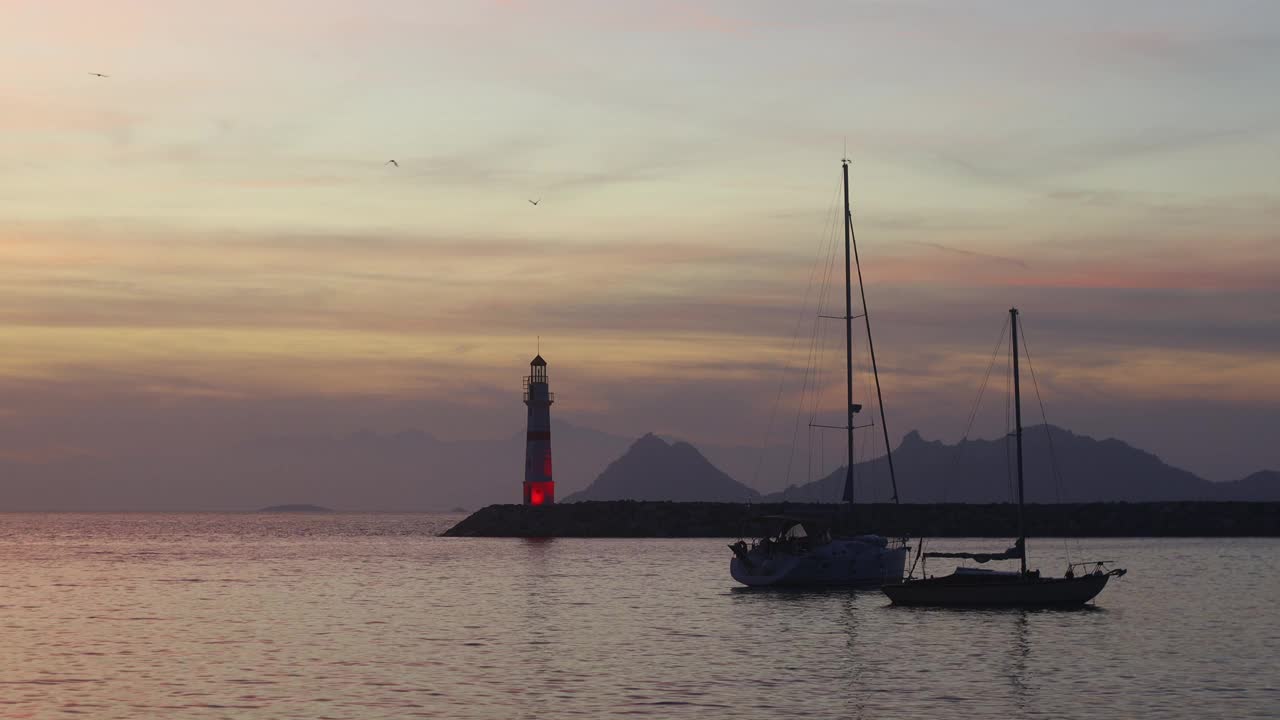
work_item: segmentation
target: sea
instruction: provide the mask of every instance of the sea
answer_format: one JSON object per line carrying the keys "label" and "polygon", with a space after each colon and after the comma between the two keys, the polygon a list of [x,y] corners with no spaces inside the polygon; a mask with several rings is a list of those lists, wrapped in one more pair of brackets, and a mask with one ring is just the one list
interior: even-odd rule
{"label": "sea", "polygon": [[[1259,718],[1280,716],[1280,539],[1036,539],[1028,542],[1032,565],[1059,574],[1067,560],[1108,559],[1129,570],[1083,611],[898,609],[877,591],[791,592],[741,589],[729,578],[726,541],[709,539],[485,539],[437,537],[459,514],[93,514],[0,514],[0,718],[577,718]],[[931,540],[930,549],[1003,549],[998,541]],[[948,572],[951,565],[934,561],[928,572]]]}

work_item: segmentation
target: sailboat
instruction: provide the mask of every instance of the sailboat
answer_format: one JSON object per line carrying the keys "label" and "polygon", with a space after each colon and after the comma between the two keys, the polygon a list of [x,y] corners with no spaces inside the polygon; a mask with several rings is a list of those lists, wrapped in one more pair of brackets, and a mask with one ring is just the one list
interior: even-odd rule
{"label": "sailboat", "polygon": [[[967,559],[983,563],[995,560],[1020,560],[1020,570],[1008,571],[958,567],[951,575],[904,580],[883,585],[881,589],[895,605],[918,606],[994,607],[1065,607],[1082,606],[1095,598],[1105,587],[1111,577],[1123,576],[1127,571],[1119,568],[1107,569],[1106,562],[1070,564],[1063,577],[1045,577],[1037,570],[1028,570],[1026,556],[1026,531],[1024,519],[1024,485],[1018,331],[1019,311],[1013,307],[1010,312],[1017,480],[1017,517],[1018,537],[1012,546],[1000,553],[924,552],[923,557]],[[1090,564],[1094,567],[1077,575],[1076,567],[1087,568]]]}
{"label": "sailboat", "polygon": [[[741,540],[729,546],[733,553],[729,571],[735,580],[747,586],[823,587],[830,586],[876,587],[884,583],[901,581],[909,549],[904,542],[872,534],[841,536],[833,532],[836,518],[829,514],[808,513],[767,516],[765,520],[775,522],[777,529],[773,534],[749,542]],[[846,410],[843,425],[836,427],[846,432],[847,448],[843,504],[850,510],[853,502],[854,416],[863,406],[853,403],[852,342],[852,312],[850,254],[857,269],[870,355],[885,442],[894,502],[898,501],[896,484],[871,336],[865,293],[861,288],[861,271],[854,238],[849,200],[848,159],[843,160],[845,308]]]}

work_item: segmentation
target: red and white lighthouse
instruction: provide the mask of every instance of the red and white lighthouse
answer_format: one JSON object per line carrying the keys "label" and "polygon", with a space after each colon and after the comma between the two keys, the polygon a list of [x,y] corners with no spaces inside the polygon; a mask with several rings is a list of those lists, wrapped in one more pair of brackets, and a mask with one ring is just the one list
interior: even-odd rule
{"label": "red and white lighthouse", "polygon": [[523,501],[525,505],[540,506],[554,503],[554,483],[552,477],[552,463],[550,421],[550,407],[554,401],[554,394],[549,391],[546,362],[539,353],[530,363],[530,375],[524,378],[524,402],[527,407],[527,433],[525,475],[523,486]]}

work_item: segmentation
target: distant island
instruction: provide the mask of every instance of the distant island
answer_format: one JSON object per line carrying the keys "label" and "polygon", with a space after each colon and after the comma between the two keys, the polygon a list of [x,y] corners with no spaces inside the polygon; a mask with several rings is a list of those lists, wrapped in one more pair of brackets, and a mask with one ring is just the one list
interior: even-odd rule
{"label": "distant island", "polygon": [[317,505],[309,504],[283,504],[262,508],[257,512],[268,513],[331,513],[336,511],[329,508]]}

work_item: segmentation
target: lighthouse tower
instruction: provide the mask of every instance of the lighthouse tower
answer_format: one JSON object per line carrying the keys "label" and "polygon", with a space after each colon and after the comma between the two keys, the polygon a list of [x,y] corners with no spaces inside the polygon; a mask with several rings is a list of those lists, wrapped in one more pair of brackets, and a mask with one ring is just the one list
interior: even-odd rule
{"label": "lighthouse tower", "polygon": [[523,488],[523,504],[535,506],[554,504],[554,483],[552,477],[552,463],[550,423],[550,407],[554,400],[554,394],[549,391],[546,362],[539,353],[530,363],[530,375],[524,378],[524,400],[528,415],[525,473]]}

